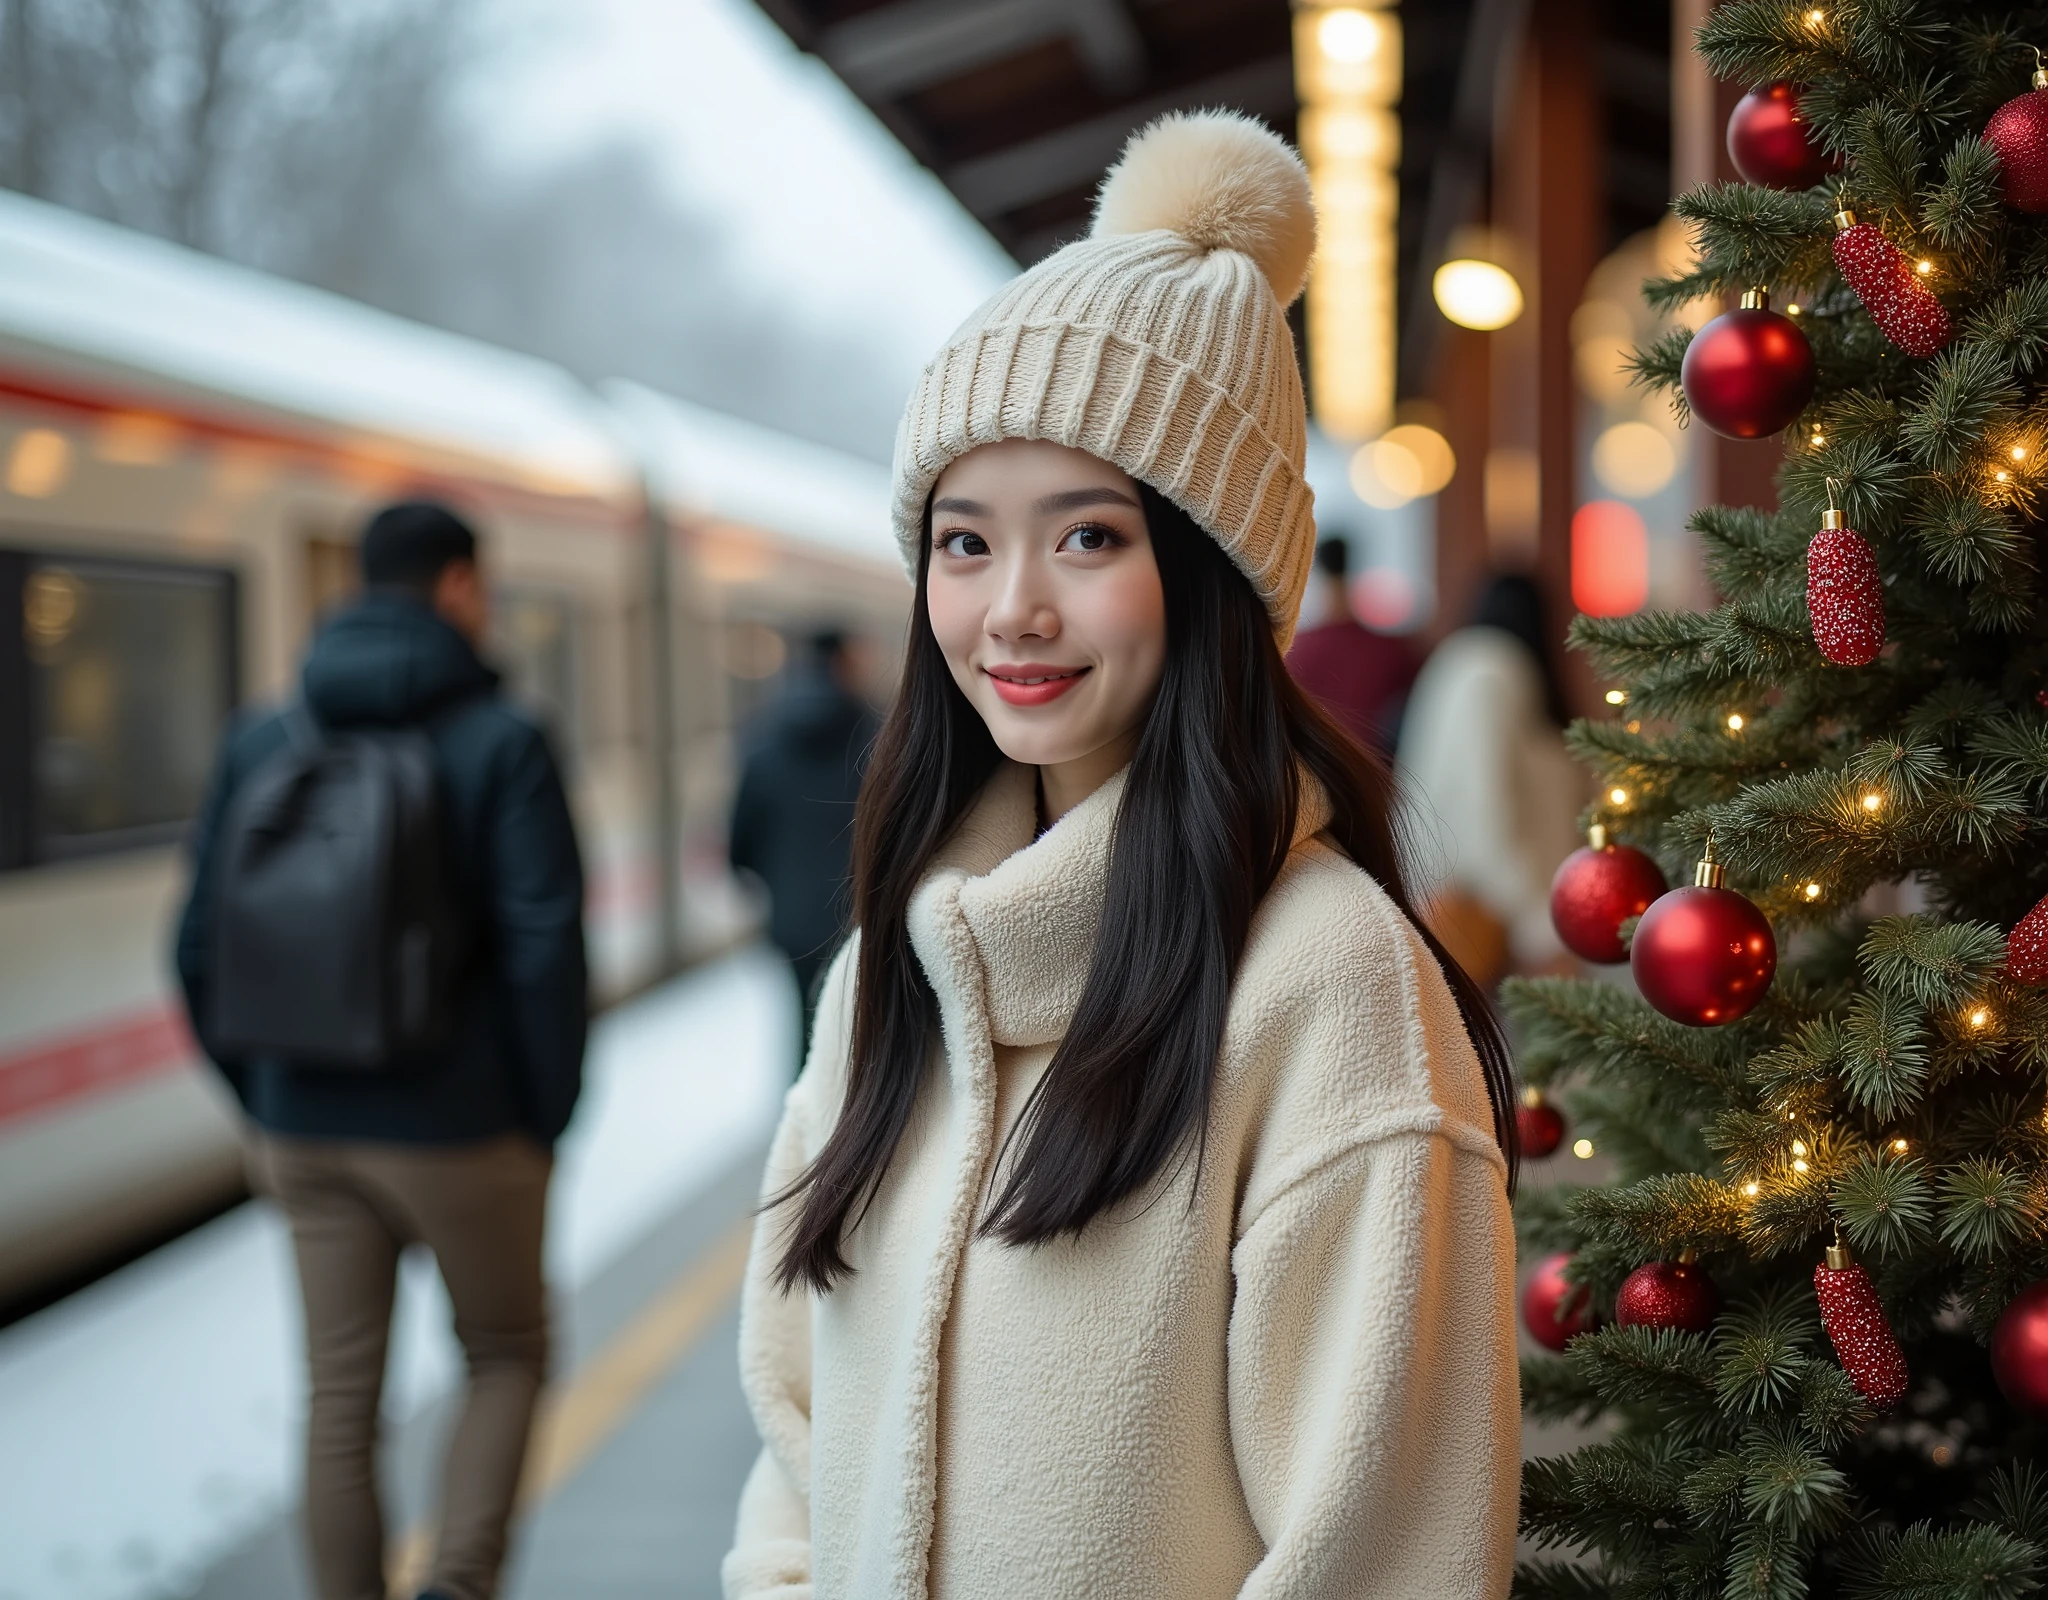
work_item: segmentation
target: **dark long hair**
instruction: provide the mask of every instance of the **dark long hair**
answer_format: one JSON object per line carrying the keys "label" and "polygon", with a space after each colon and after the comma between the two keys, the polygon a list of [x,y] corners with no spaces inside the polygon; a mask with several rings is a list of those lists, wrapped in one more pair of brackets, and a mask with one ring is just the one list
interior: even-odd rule
{"label": "dark long hair", "polygon": [[[1168,641],[1163,677],[1137,744],[1116,825],[1097,948],[1076,1013],[1016,1127],[982,1231],[1019,1246],[1075,1233],[1191,1151],[1199,1161],[1232,984],[1255,910],[1285,863],[1295,830],[1303,770],[1324,788],[1332,811],[1326,833],[1416,924],[1447,979],[1483,1064],[1497,1136],[1513,1177],[1518,1164],[1509,1051],[1483,992],[1416,919],[1397,865],[1388,770],[1296,688],[1284,667],[1263,603],[1217,545],[1169,500],[1140,486],[1165,600]],[[875,1195],[930,1069],[936,1000],[911,945],[906,914],[914,887],[1002,758],[980,717],[954,684],[931,630],[924,591],[931,541],[924,541],[901,691],[879,737],[859,799],[853,849],[854,912],[860,932],[847,1088],[837,1124],[815,1161],[772,1204],[799,1203],[777,1274],[782,1287],[828,1289],[851,1270],[841,1247]]]}

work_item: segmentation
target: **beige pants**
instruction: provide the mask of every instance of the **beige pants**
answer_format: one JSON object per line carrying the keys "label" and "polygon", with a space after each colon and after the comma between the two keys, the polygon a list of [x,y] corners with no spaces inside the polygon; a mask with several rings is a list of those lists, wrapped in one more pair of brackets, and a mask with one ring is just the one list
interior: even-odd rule
{"label": "beige pants", "polygon": [[306,1447],[305,1518],[319,1600],[386,1600],[385,1535],[375,1476],[381,1395],[400,1252],[411,1242],[431,1248],[446,1286],[467,1364],[467,1393],[446,1453],[440,1495],[439,1538],[428,1588],[453,1600],[488,1600],[495,1594],[535,1403],[545,1376],[549,1333],[541,1254],[550,1155],[517,1133],[456,1147],[308,1140],[256,1131],[248,1148],[252,1187],[278,1201],[290,1223],[303,1298],[311,1391]]}

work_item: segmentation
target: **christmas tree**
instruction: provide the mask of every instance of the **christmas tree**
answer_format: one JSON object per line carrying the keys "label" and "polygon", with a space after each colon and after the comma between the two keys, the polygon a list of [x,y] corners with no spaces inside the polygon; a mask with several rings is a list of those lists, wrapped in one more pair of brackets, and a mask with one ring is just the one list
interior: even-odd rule
{"label": "christmas tree", "polygon": [[[1707,508],[1693,520],[1720,603],[1710,611],[1577,620],[1572,639],[1617,685],[1614,715],[1575,724],[1572,746],[1597,775],[1606,848],[1581,853],[1560,878],[1559,925],[1593,954],[1620,932],[1644,997],[1596,980],[1517,980],[1505,993],[1525,1072],[1615,1164],[1610,1184],[1527,1190],[1519,1206],[1525,1248],[1564,1252],[1561,1322],[1539,1290],[1524,1310],[1559,1353],[1525,1365],[1528,1413],[1594,1424],[1596,1442],[1526,1468],[1519,1596],[2003,1598],[2048,1585],[2048,1106],[2048,629],[2038,519],[2048,512],[2048,73],[2033,80],[2048,12],[1941,0],[1733,0],[1712,13],[1696,43],[1715,76],[1750,87],[1732,146],[1750,183],[1704,186],[1674,203],[1696,244],[1691,269],[1645,290],[1660,307],[1755,302],[1637,353],[1637,371],[1697,425],[1752,438],[1785,429],[1778,510]],[[1629,888],[1647,865],[1645,852],[1681,887],[1658,900]]]}

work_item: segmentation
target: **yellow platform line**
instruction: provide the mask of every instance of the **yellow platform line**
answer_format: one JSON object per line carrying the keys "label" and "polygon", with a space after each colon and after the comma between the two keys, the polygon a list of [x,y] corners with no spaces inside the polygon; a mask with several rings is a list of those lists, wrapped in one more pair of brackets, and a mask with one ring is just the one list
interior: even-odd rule
{"label": "yellow platform line", "polygon": [[[742,1280],[752,1228],[751,1218],[739,1223],[565,1383],[542,1397],[520,1487],[520,1511],[535,1507],[580,1468],[633,1412],[650,1388],[687,1354],[703,1331],[730,1302]],[[412,1600],[427,1577],[436,1532],[431,1518],[410,1528],[392,1551],[390,1593],[394,1600]]]}

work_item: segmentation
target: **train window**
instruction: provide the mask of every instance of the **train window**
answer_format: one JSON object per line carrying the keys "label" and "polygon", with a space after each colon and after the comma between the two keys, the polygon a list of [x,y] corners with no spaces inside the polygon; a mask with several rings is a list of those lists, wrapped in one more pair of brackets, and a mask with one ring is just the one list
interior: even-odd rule
{"label": "train window", "polygon": [[580,733],[576,692],[576,644],[573,600],[560,594],[516,588],[497,588],[493,594],[491,635],[485,652],[504,674],[507,691],[539,715],[564,754],[575,751]]}
{"label": "train window", "polygon": [[0,637],[0,866],[18,866],[176,838],[201,805],[223,728],[237,698],[234,576],[224,571],[25,553],[0,555],[0,602],[20,623]]}

